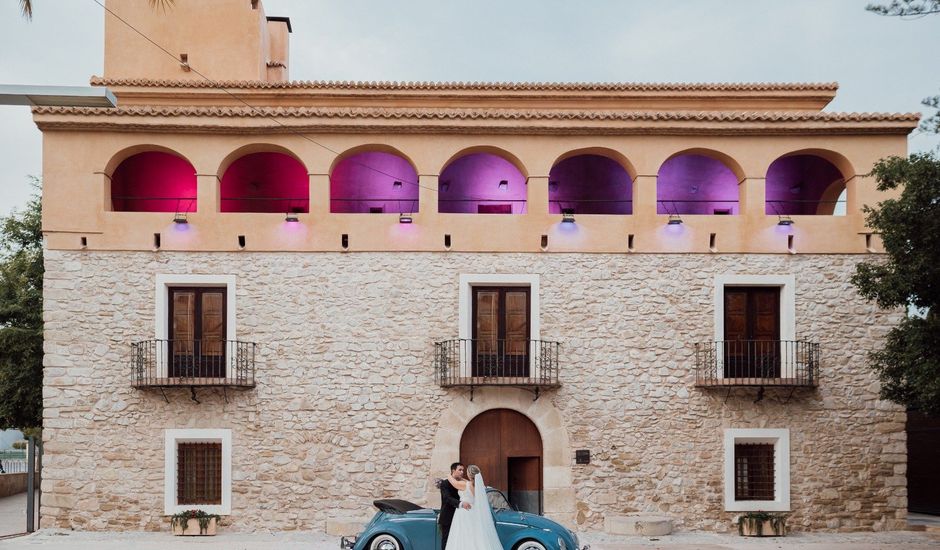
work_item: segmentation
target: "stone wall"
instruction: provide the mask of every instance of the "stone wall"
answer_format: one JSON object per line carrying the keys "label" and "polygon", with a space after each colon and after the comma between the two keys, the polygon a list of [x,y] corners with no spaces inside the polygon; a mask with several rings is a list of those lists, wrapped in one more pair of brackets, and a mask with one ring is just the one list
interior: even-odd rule
{"label": "stone wall", "polygon": [[[467,423],[482,404],[520,409],[529,400],[507,391],[478,391],[471,404],[467,390],[442,390],[433,380],[433,340],[457,337],[459,273],[536,273],[541,279],[541,338],[561,341],[562,388],[543,393],[533,411],[551,411],[565,437],[545,436],[545,451],[567,465],[555,473],[570,482],[570,521],[585,529],[601,529],[605,513],[656,512],[674,516],[681,529],[729,530],[734,513],[723,512],[723,429],[753,427],[790,428],[792,528],[799,530],[868,530],[900,527],[906,514],[904,411],[877,399],[878,383],[865,366],[865,352],[875,347],[898,315],[882,313],[858,297],[848,280],[860,255],[682,255],[382,253],[113,253],[48,251],[46,255],[43,526],[82,529],[164,529],[164,428],[231,428],[233,432],[233,506],[226,530],[323,529],[329,519],[369,515],[372,499],[395,496],[435,506],[430,480],[443,474],[430,460],[444,420]],[[187,390],[145,391],[130,387],[130,342],[154,337],[155,273],[235,274],[237,278],[237,339],[260,342],[256,389],[240,392],[200,389],[197,404]],[[694,388],[693,343],[714,339],[714,277],[719,274],[793,274],[796,279],[797,338],[822,343],[821,381],[818,390],[770,391],[755,404],[755,390],[711,391]],[[592,464],[575,466],[573,449],[591,449]],[[559,440],[570,448],[551,448]]]}
{"label": "stone wall", "polygon": [[27,473],[4,473],[0,475],[0,498],[25,492],[27,489]]}

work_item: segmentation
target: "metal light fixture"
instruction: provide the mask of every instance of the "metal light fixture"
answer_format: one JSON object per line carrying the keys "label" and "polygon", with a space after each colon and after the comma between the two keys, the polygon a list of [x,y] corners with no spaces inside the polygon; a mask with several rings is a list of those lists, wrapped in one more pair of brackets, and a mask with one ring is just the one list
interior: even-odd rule
{"label": "metal light fixture", "polygon": [[509,183],[508,180],[501,180],[498,185],[498,189],[501,191],[507,191]]}
{"label": "metal light fixture", "polygon": [[187,216],[186,212],[176,212],[172,221],[177,224],[188,224]]}
{"label": "metal light fixture", "polygon": [[795,222],[794,221],[790,216],[786,215],[779,215],[778,224],[780,226],[790,226],[794,224]]}
{"label": "metal light fixture", "polygon": [[667,224],[670,225],[681,225],[683,222],[681,218],[678,214],[670,214],[668,220]]}
{"label": "metal light fixture", "polygon": [[562,223],[575,223],[574,208],[562,208]]}
{"label": "metal light fixture", "polygon": [[285,222],[288,222],[292,223],[299,222],[299,218],[296,212],[287,212],[285,218]]}
{"label": "metal light fixture", "polygon": [[400,181],[394,181],[393,184],[393,188],[396,189],[400,189],[402,186],[402,182]]}
{"label": "metal light fixture", "polygon": [[557,181],[549,181],[548,185],[549,189],[549,191],[554,192],[558,190],[559,184]]}
{"label": "metal light fixture", "polygon": [[399,219],[399,223],[404,224],[409,224],[413,223],[413,219],[411,214],[409,213],[400,213]]}

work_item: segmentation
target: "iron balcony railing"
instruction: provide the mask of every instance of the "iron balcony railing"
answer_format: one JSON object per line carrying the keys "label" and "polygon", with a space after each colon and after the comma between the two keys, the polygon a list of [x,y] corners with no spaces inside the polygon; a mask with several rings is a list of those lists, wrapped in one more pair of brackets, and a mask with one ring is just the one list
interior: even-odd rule
{"label": "iron balcony railing", "polygon": [[453,339],[435,342],[435,371],[441,387],[464,386],[507,386],[552,387],[559,386],[559,360],[560,342],[536,340]]}
{"label": "iron balcony railing", "polygon": [[735,340],[731,341],[715,341],[695,344],[696,385],[702,387],[761,386],[813,387],[818,385],[820,354],[820,347],[818,343],[802,341],[762,340]]}
{"label": "iron balcony railing", "polygon": [[255,368],[257,343],[227,340],[177,340],[153,339],[132,343],[132,387],[216,386],[248,388],[255,386]]}

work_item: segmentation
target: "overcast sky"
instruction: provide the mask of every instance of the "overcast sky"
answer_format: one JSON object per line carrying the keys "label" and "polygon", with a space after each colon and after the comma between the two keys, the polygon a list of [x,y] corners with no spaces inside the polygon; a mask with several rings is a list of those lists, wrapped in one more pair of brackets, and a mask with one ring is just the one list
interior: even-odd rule
{"label": "overcast sky", "polygon": [[[940,16],[905,21],[873,15],[863,10],[868,0],[731,0],[654,2],[634,0],[398,0],[263,0],[267,14],[292,18],[290,78],[308,80],[563,81],[688,82],[837,81],[841,88],[829,111],[931,112],[920,105],[920,99],[940,92],[937,54],[940,50]],[[86,85],[90,76],[102,74],[104,12],[91,0],[34,0],[34,19],[28,23],[19,14],[16,0],[0,0],[0,84]],[[0,216],[23,205],[31,192],[27,175],[41,175],[41,137],[26,107],[0,107],[0,160],[6,168],[0,174]],[[912,152],[940,147],[939,137],[915,132],[909,141]]]}

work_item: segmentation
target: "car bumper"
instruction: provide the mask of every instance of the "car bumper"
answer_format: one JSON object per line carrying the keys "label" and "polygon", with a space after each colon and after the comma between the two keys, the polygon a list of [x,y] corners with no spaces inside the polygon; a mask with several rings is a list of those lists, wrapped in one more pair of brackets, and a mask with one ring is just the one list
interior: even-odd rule
{"label": "car bumper", "polygon": [[354,537],[342,537],[340,543],[340,548],[343,550],[353,550],[357,540],[357,537],[353,536]]}

